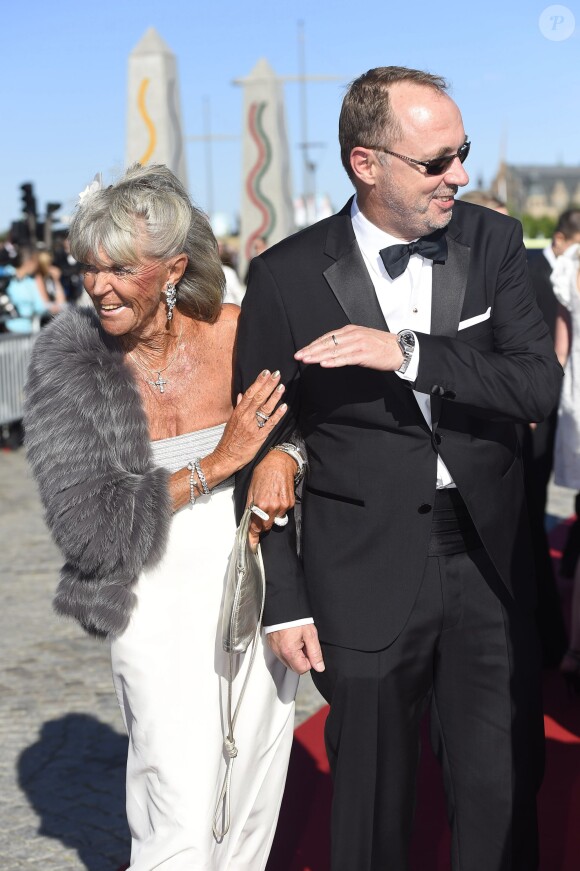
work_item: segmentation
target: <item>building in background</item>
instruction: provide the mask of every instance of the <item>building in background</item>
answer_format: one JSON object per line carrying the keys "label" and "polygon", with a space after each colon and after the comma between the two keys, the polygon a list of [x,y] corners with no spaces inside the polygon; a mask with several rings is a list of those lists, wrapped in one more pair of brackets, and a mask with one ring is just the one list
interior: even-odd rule
{"label": "building in background", "polygon": [[491,193],[507,204],[511,215],[528,215],[533,218],[545,217],[555,219],[566,209],[580,205],[580,167],[558,165],[552,166],[528,165],[517,166],[502,162],[491,186]]}

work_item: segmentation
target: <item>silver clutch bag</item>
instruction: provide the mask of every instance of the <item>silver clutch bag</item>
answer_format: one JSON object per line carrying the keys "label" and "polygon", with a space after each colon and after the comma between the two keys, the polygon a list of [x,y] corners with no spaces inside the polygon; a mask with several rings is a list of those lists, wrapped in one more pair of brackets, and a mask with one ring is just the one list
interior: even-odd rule
{"label": "silver clutch bag", "polygon": [[265,595],[265,576],[260,545],[255,553],[251,550],[248,540],[248,533],[251,516],[250,508],[246,508],[236,533],[234,544],[228,565],[222,623],[222,642],[224,651],[228,653],[245,653],[255,636],[262,617]]}

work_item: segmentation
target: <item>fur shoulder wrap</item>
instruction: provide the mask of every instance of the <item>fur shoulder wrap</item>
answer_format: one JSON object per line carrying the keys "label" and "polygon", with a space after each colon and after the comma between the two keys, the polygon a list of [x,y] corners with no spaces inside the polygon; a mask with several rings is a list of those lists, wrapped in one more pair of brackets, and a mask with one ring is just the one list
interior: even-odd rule
{"label": "fur shoulder wrap", "polygon": [[147,422],[137,387],[126,364],[118,342],[103,331],[95,313],[86,307],[67,311],[42,330],[34,346],[26,388],[25,415],[25,441],[29,461],[37,481],[48,527],[65,558],[54,603],[57,613],[76,618],[87,631],[96,636],[118,635],[126,628],[136,599],[132,588],[142,569],[157,562],[165,551],[171,518],[171,503],[168,487],[168,472],[153,465]]}

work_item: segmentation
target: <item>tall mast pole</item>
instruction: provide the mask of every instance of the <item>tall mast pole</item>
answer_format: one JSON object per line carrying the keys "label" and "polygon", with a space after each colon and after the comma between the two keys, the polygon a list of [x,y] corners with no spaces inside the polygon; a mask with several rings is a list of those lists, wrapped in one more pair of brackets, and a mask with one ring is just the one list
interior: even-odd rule
{"label": "tall mast pole", "polygon": [[213,216],[214,208],[213,174],[212,153],[211,118],[211,105],[209,96],[203,97],[203,122],[205,154],[207,213],[211,221]]}
{"label": "tall mast pole", "polygon": [[308,134],[307,96],[306,83],[305,54],[305,42],[304,23],[301,19],[298,23],[298,69],[301,130],[302,170],[302,187],[306,224],[311,223],[310,218],[311,193],[310,186],[310,165],[308,149],[309,145]]}

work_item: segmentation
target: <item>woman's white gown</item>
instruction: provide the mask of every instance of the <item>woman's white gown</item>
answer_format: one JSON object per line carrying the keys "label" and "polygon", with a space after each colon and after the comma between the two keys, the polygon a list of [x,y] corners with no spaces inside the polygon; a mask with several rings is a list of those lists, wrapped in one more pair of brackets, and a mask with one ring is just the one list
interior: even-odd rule
{"label": "woman's white gown", "polygon": [[[266,865],[279,813],[293,733],[294,701],[298,678],[276,659],[261,638],[235,729],[238,755],[234,762],[231,786],[231,827],[219,844],[212,834],[213,818],[226,767],[223,746],[226,719],[228,656],[221,648],[221,610],[226,568],[235,533],[232,480],[208,496],[174,514],[166,555],[154,569],[142,573],[136,587],[138,602],[127,630],[111,644],[114,684],[129,737],[127,773],[127,815],[132,836],[131,871],[261,871]],[[152,443],[156,463],[173,472],[214,449],[224,429],[220,426]],[[234,684],[234,705],[244,678],[249,654],[244,654]]]}

